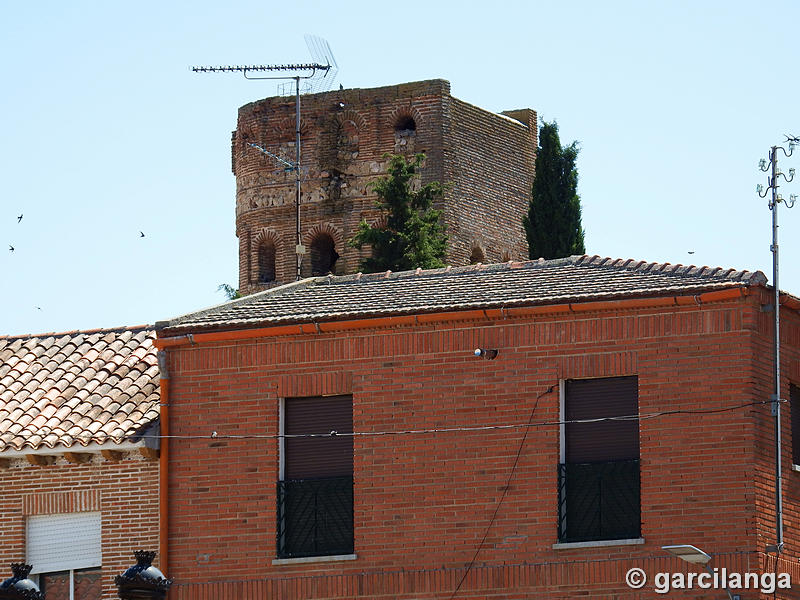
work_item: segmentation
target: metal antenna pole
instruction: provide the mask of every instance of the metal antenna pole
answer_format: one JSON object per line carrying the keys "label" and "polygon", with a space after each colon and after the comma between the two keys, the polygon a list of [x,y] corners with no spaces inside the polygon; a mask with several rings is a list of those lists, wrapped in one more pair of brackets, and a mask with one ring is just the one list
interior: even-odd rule
{"label": "metal antenna pole", "polygon": [[781,389],[780,378],[780,302],[779,269],[778,227],[777,160],[777,146],[772,146],[771,151],[771,177],[773,182],[771,207],[772,215],[772,242],[771,249],[773,257],[774,313],[774,369],[775,387],[772,405],[775,422],[776,450],[775,466],[776,506],[776,554],[783,550],[783,511],[782,488],[782,465],[781,410],[780,393]]}
{"label": "metal antenna pole", "polygon": [[774,418],[775,444],[775,524],[776,544],[767,546],[767,552],[775,552],[776,556],[782,552],[784,543],[782,477],[782,446],[781,405],[780,300],[778,226],[778,205],[783,201],[788,208],[792,208],[797,197],[793,195],[786,202],[778,192],[779,185],[778,178],[783,175],[785,182],[792,182],[796,170],[790,168],[788,177],[778,169],[778,149],[787,157],[791,156],[798,141],[797,137],[787,136],[789,147],[788,153],[782,146],[772,146],[769,155],[769,167],[765,160],[761,159],[759,166],[763,172],[770,172],[767,191],[761,185],[757,185],[757,192],[763,199],[771,191],[769,207],[772,212],[772,242],[770,247],[773,257],[774,319],[774,393],[770,395],[771,413]]}
{"label": "metal antenna pole", "polygon": [[300,169],[301,147],[301,131],[300,108],[300,76],[295,76],[296,90],[296,145],[295,162],[296,198],[295,205],[296,239],[296,279],[298,282],[301,278],[301,270],[302,256],[305,252],[301,239],[300,214],[301,190]]}
{"label": "metal antenna pole", "polygon": [[[295,201],[296,243],[295,249],[296,257],[296,281],[301,278],[302,255],[306,253],[301,241],[300,207],[301,199],[301,180],[300,175],[301,153],[301,118],[300,95],[300,80],[320,79],[317,74],[322,73],[322,79],[332,75],[325,83],[328,88],[332,84],[338,67],[327,42],[313,36],[306,36],[306,43],[316,62],[311,63],[297,64],[200,67],[192,67],[193,72],[241,72],[245,78],[255,80],[274,79],[295,81],[296,109],[296,143],[295,162],[291,164],[256,144],[247,144],[295,171],[295,177],[296,197]],[[249,72],[265,72],[291,71],[311,71],[311,75],[248,76]]]}

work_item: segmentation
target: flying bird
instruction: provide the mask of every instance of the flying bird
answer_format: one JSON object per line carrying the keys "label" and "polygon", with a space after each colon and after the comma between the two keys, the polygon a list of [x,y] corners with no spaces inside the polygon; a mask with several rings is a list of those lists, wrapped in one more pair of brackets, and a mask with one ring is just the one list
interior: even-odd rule
{"label": "flying bird", "polygon": [[18,224],[23,218],[23,214],[21,214],[17,217],[18,220]]}
{"label": "flying bird", "polygon": [[41,307],[37,306],[35,306],[36,309],[40,311],[42,310]]}
{"label": "flying bird", "polygon": [[9,245],[9,250],[10,252],[14,252],[15,250],[15,248],[11,245]]}
{"label": "flying bird", "polygon": [[142,231],[138,232],[140,233],[140,237],[144,238],[145,236],[145,235]]}
{"label": "flying bird", "polygon": [[696,252],[694,251],[688,251],[688,254],[693,254]]}

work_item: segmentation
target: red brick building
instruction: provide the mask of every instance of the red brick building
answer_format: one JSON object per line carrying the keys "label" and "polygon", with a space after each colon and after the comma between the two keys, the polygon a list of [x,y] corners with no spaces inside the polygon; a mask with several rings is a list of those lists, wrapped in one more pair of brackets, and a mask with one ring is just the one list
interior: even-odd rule
{"label": "red brick building", "polygon": [[159,468],[158,459],[159,375],[152,328],[131,328],[23,336],[0,337],[0,547],[0,581],[10,576],[9,563],[24,562],[33,565],[32,575],[49,600],[93,600],[117,598],[114,577],[133,564],[133,551],[140,549],[159,550]]}
{"label": "red brick building", "polygon": [[[573,256],[567,259],[387,274],[320,277],[294,283],[159,324],[156,345],[167,351],[171,442],[169,453],[169,576],[176,580],[169,597],[180,599],[351,598],[660,598],[653,578],[660,572],[687,573],[686,566],[660,549],[665,545],[692,544],[713,555],[711,566],[741,573],[788,572],[799,590],[800,474],[793,467],[792,417],[800,421],[800,411],[785,410],[783,445],[786,545],[776,567],[765,546],[774,542],[774,443],[768,399],[771,393],[771,297],[764,274]],[[782,395],[795,401],[800,380],[800,319],[797,298],[784,297]],[[722,598],[725,590],[674,590],[665,597]],[[624,576],[636,566],[651,578],[641,591],[627,587]],[[743,598],[758,598],[758,590],[733,590]],[[777,598],[800,597],[797,591],[780,589]]]}
{"label": "red brick building", "polygon": [[[527,108],[497,114],[469,104],[450,95],[450,83],[439,79],[370,89],[348,89],[301,96],[301,192],[300,218],[301,240],[306,249],[301,270],[303,276],[354,273],[368,249],[362,251],[346,246],[362,219],[374,224],[381,219],[370,184],[386,173],[387,154],[427,155],[421,173],[421,183],[436,181],[448,184],[440,207],[449,237],[446,263],[456,265],[528,259],[527,244],[521,221],[527,210],[533,176],[538,130],[536,112]],[[295,174],[284,165],[295,161],[296,126],[295,97],[271,97],[240,107],[232,142],[233,173],[236,177],[236,234],[239,239],[239,289],[246,294],[296,279],[296,253]]]}

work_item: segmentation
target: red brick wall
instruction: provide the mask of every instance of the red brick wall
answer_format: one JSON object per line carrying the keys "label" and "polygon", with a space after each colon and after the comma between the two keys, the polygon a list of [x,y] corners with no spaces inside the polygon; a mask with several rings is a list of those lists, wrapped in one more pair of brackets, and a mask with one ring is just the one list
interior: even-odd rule
{"label": "red brick wall", "polygon": [[[677,597],[701,600],[718,600],[726,597],[724,589],[706,590],[675,591],[671,594],[656,593],[652,585],[642,590],[631,590],[619,585],[631,567],[641,568],[647,573],[688,573],[678,559],[660,558],[619,559],[612,558],[586,561],[475,566],[462,581],[463,570],[440,568],[412,570],[399,568],[378,572],[351,572],[339,575],[297,574],[286,576],[273,576],[232,583],[214,582],[174,584],[170,592],[170,600],[276,600],[290,598],[321,600],[336,600],[361,598],[384,599],[447,600],[453,598],[476,600],[481,599],[526,600],[533,598],[568,600],[576,598],[589,598],[609,600],[652,600]],[[756,573],[775,570],[772,559],[753,553],[734,553],[715,557],[714,564],[718,572]],[[791,573],[793,580],[800,572],[796,564],[781,558],[777,571]],[[760,594],[752,590],[741,590],[742,598],[770,600],[773,594]],[[777,598],[797,598],[796,591],[780,589]],[[593,581],[591,586],[581,585],[587,581]],[[452,593],[460,585],[457,594]]]}
{"label": "red brick wall", "polygon": [[[800,386],[800,319],[797,312],[784,307],[781,311],[781,340],[782,458],[784,532],[787,555],[800,557],[800,473],[792,470],[792,444],[800,442],[791,439],[791,408],[788,403],[790,383]],[[759,434],[757,438],[755,474],[756,478],[756,501],[758,508],[758,542],[762,551],[765,545],[776,543],[775,498],[775,421],[771,414],[769,404],[758,410],[758,420]],[[755,315],[755,322],[760,334],[755,340],[756,346],[753,356],[753,389],[759,400],[768,401],[775,390],[774,375],[774,313],[769,309]],[[760,300],[763,306],[771,306],[775,300],[773,294],[765,291]]]}
{"label": "red brick wall", "polygon": [[[304,336],[254,339],[170,349],[172,434],[190,436],[218,435],[217,439],[176,439],[170,452],[170,574],[181,584],[206,581],[276,579],[286,583],[283,598],[309,597],[298,580],[314,576],[314,598],[370,597],[368,577],[374,577],[391,597],[450,597],[454,573],[462,574],[473,557],[500,498],[522,438],[520,429],[355,437],[355,562],[275,565],[275,486],[278,470],[278,399],[287,396],[353,393],[355,432],[454,428],[527,422],[536,398],[561,379],[623,375],[638,375],[640,413],[727,409],[707,415],[676,413],[640,421],[643,545],[554,550],[557,539],[556,465],[559,461],[559,427],[550,424],[532,428],[505,498],[475,564],[494,587],[493,597],[528,597],[508,591],[508,586],[562,598],[593,588],[595,597],[632,598],[621,579],[592,572],[667,561],[661,545],[691,543],[709,552],[751,557],[762,550],[762,518],[770,483],[759,475],[758,453],[763,451],[763,407],[736,408],[765,396],[761,362],[751,354],[765,342],[758,295],[740,301],[701,306],[569,314],[447,323]],[[547,563],[570,574],[552,585],[538,575],[515,587],[514,570],[527,563]],[[533,421],[559,421],[559,397],[556,391],[540,397]],[[400,594],[390,573],[419,570],[418,592]],[[500,356],[494,362],[473,358],[476,347],[499,348]],[[476,582],[463,597],[487,597],[487,588]],[[231,598],[262,598],[245,586]],[[358,590],[347,589],[339,575],[351,577]],[[786,501],[796,519],[797,495]],[[231,439],[227,435],[259,436],[251,439]],[[790,530],[792,553],[798,537]],[[199,586],[179,593],[199,593]]]}
{"label": "red brick wall", "polygon": [[[450,237],[447,262],[454,265],[468,264],[473,245],[482,247],[486,262],[528,258],[521,219],[527,206],[537,142],[536,113],[530,110],[512,111],[517,120],[474,107],[451,96],[449,83],[441,79],[370,89],[353,89],[301,96],[302,168],[301,240],[307,248],[317,231],[327,232],[334,240],[340,257],[336,273],[355,273],[365,252],[345,246],[363,218],[371,223],[380,218],[370,183],[386,172],[385,153],[425,153],[426,161],[421,174],[422,183],[437,181],[451,183],[441,207]],[[247,144],[254,143],[292,163],[295,159],[295,97],[272,97],[241,107],[232,141],[232,164],[237,183],[236,208],[236,233],[239,238],[239,287],[248,293],[265,287],[258,284],[257,250],[260,242],[267,238],[275,243],[277,281],[287,282],[295,279],[295,174]],[[395,125],[405,117],[414,118],[417,132],[408,139],[395,133]],[[307,264],[303,276],[311,275]],[[311,262],[308,253],[303,263]]]}
{"label": "red brick wall", "polygon": [[[114,577],[136,562],[132,552],[139,549],[158,550],[158,461],[144,459],[135,454],[131,454],[119,462],[111,462],[95,456],[91,463],[81,464],[66,463],[63,458],[49,466],[33,466],[21,461],[14,461],[9,468],[0,470],[0,516],[0,580],[10,576],[9,563],[25,561],[25,518],[32,515],[92,511],[100,511],[102,515],[102,586],[104,599],[117,599]],[[158,556],[154,564],[158,565]]]}
{"label": "red brick wall", "polygon": [[533,180],[538,131],[535,112],[531,110],[509,111],[515,118],[503,118],[450,96],[448,100],[449,125],[446,133],[447,146],[444,181],[453,183],[445,211],[445,219],[452,237],[448,255],[451,265],[468,265],[472,249],[478,247],[485,258],[484,263],[495,263],[528,258],[528,245],[522,225],[523,216],[527,213]]}

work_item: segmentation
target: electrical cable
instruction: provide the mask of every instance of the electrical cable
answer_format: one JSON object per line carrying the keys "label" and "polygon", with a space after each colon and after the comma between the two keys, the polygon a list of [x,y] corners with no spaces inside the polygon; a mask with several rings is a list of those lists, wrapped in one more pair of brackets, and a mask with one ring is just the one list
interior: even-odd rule
{"label": "electrical cable", "polygon": [[525,430],[509,475],[493,514],[481,540],[475,552],[459,582],[450,598],[452,600],[458,593],[462,585],[472,568],[477,558],[494,523],[508,491],[515,472],[530,429],[530,424],[532,421],[540,399],[544,396],[554,391],[556,385],[551,385],[548,389],[537,396],[533,405],[528,422],[529,426]]}
{"label": "electrical cable", "polygon": [[0,434],[0,439],[9,434],[15,437],[46,437],[54,434],[80,441],[122,439],[129,438],[137,440],[156,439],[176,439],[191,440],[214,439],[246,440],[308,438],[349,437],[366,437],[377,436],[435,434],[443,433],[519,429],[576,424],[598,423],[612,421],[644,421],[662,417],[677,415],[701,415],[716,414],[738,410],[744,408],[768,404],[772,401],[755,401],[718,409],[675,410],[641,414],[587,419],[562,420],[494,425],[488,425],[382,431],[368,431],[341,433],[334,431],[324,433],[302,434],[220,434],[214,431],[210,434],[181,434],[159,435],[126,433],[121,435],[98,435],[94,433],[89,436],[77,435],[73,436],[56,430],[51,430],[46,433],[38,432],[28,432],[17,434],[7,431]]}

